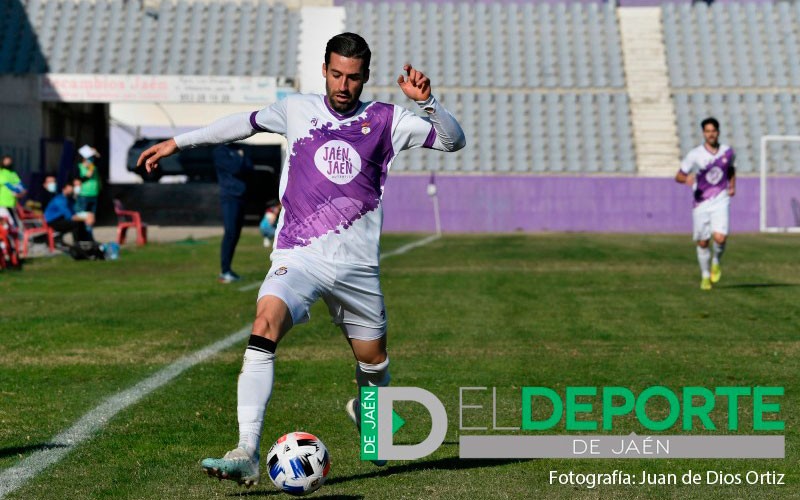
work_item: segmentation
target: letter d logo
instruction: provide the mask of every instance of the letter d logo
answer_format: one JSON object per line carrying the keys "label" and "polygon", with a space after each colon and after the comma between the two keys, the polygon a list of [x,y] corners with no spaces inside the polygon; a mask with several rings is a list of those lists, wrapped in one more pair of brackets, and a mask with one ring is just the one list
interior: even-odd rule
{"label": "letter d logo", "polygon": [[[445,438],[448,424],[445,408],[435,395],[424,389],[413,387],[362,387],[360,403],[361,441],[361,460],[412,460],[424,457],[434,452],[441,445]],[[431,429],[425,440],[415,445],[393,445],[393,432],[400,428],[404,422],[393,410],[393,401],[414,401],[423,405],[431,416]]]}

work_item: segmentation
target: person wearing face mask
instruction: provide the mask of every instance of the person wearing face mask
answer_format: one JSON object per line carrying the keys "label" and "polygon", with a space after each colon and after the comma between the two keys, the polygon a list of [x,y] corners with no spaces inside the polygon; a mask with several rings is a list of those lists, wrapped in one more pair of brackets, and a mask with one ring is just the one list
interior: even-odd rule
{"label": "person wearing face mask", "polygon": [[43,184],[42,182],[43,191],[41,192],[38,200],[42,209],[46,208],[50,201],[56,196],[57,192],[57,185],[56,176],[49,174],[47,174],[44,179]]}
{"label": "person wearing face mask", "polygon": [[74,191],[73,182],[69,181],[62,186],[61,193],[54,196],[45,209],[44,216],[48,224],[56,231],[63,234],[68,233],[72,233],[73,243],[81,241],[94,241],[90,231],[86,228],[92,226],[94,222],[94,216],[90,213],[76,213],[74,205]]}
{"label": "person wearing face mask", "polygon": [[13,158],[8,155],[4,155],[0,164],[0,217],[6,217],[14,227],[19,227],[19,221],[15,208],[18,200],[24,197],[27,192],[14,168]]}

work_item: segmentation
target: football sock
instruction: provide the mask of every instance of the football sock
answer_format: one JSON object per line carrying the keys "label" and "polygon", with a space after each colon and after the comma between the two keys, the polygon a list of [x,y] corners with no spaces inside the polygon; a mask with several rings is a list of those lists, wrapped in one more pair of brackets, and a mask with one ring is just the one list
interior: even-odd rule
{"label": "football sock", "polygon": [[388,386],[391,379],[389,372],[389,356],[383,362],[376,364],[370,364],[358,361],[356,368],[356,380],[359,388],[366,386],[372,386],[383,387]]}
{"label": "football sock", "polygon": [[243,365],[238,381],[238,403],[237,410],[239,426],[239,447],[247,451],[257,461],[259,457],[259,446],[265,410],[271,396],[274,373],[274,354],[276,346],[275,342],[260,336],[251,335],[244,357]]}
{"label": "football sock", "polygon": [[709,261],[711,252],[709,248],[703,248],[697,245],[697,258],[700,266],[701,272],[703,278],[710,278],[710,265]]}
{"label": "football sock", "polygon": [[725,243],[717,243],[715,240],[712,244],[713,248],[713,252],[712,263],[718,265],[723,254],[725,250]]}

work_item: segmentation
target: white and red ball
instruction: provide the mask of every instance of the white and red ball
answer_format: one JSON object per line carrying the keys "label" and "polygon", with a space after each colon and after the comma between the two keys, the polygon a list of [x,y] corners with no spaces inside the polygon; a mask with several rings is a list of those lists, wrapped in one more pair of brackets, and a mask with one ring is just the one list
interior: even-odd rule
{"label": "white and red ball", "polygon": [[281,437],[273,445],[267,454],[267,471],[274,484],[283,491],[292,495],[301,496],[314,492],[323,485],[330,469],[330,459],[327,449],[320,439],[312,434],[303,432],[292,432]]}

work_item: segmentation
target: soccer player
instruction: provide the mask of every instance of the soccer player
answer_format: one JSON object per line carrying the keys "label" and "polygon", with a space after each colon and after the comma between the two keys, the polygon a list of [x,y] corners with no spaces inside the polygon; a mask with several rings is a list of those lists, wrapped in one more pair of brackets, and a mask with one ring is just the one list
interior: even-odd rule
{"label": "soccer player", "polygon": [[730,146],[719,143],[719,123],[713,116],[702,120],[701,126],[705,143],[689,151],[674,179],[678,182],[692,187],[694,194],[693,225],[693,237],[697,244],[697,256],[701,271],[701,290],[708,290],[721,279],[722,274],[720,260],[724,252],[729,228],[729,199],[735,195],[735,152]]}
{"label": "soccer player", "polygon": [[[387,174],[396,155],[403,150],[421,147],[453,152],[465,147],[465,137],[459,124],[431,93],[430,79],[407,63],[396,84],[428,115],[424,119],[399,106],[380,102],[361,102],[359,98],[369,78],[370,50],[365,40],[355,33],[342,33],[328,40],[321,72],[326,82],[326,95],[291,95],[257,112],[230,115],[206,127],[158,144],[143,152],[138,161],[149,170],[156,168],[158,160],[184,148],[242,140],[260,131],[285,135],[289,145],[281,175],[279,193],[283,210],[279,216],[271,267],[258,293],[256,316],[238,381],[239,444],[221,459],[203,459],[202,466],[209,475],[251,486],[259,480],[259,445],[265,409],[272,392],[276,345],[292,326],[308,321],[310,305],[322,297],[335,323],[344,331],[356,359],[356,381],[361,386],[386,386],[389,382],[389,360],[386,349],[386,314],[379,279],[379,240],[383,216],[381,199]],[[358,426],[359,405],[357,399],[347,403],[347,412]]]}

